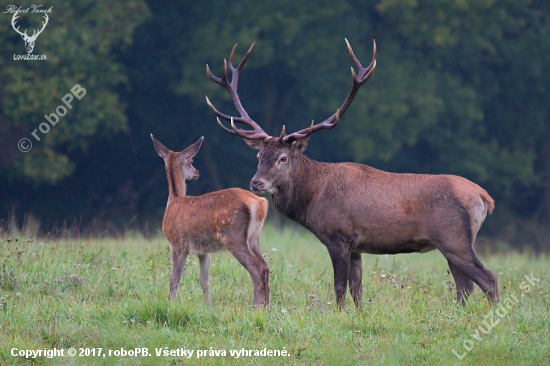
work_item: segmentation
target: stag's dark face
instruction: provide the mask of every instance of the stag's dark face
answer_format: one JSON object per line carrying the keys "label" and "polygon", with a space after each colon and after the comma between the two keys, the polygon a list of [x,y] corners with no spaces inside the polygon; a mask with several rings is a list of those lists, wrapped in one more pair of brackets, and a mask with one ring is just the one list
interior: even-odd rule
{"label": "stag's dark face", "polygon": [[250,183],[250,190],[258,192],[267,192],[273,195],[278,193],[280,189],[291,177],[293,169],[296,164],[297,156],[303,152],[307,146],[307,139],[284,143],[277,137],[270,137],[263,141],[259,140],[244,140],[250,147],[259,150],[257,157],[259,162],[257,171]]}

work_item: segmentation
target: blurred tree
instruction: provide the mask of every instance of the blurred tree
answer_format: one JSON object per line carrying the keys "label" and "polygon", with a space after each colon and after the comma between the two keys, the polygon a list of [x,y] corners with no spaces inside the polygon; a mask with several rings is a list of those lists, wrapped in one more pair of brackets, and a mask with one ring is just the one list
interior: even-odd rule
{"label": "blurred tree", "polygon": [[[450,166],[455,173],[468,176],[487,186],[504,207],[524,216],[536,216],[550,222],[549,150],[548,146],[550,105],[545,102],[550,94],[550,76],[542,71],[550,62],[550,5],[549,1],[515,0],[496,1],[490,0],[436,0],[419,2],[404,0],[381,0],[377,6],[387,28],[391,30],[403,49],[414,49],[422,55],[422,62],[440,75],[450,75],[455,81],[441,83],[439,94],[444,100],[445,107],[438,117],[438,123],[427,131],[421,142],[421,148],[436,154],[439,164]],[[441,172],[441,166],[434,169]]]}
{"label": "blurred tree", "polygon": [[[0,144],[2,169],[0,179],[9,180],[22,177],[36,185],[45,183],[54,184],[71,175],[76,164],[67,155],[76,149],[87,151],[90,142],[101,136],[108,136],[128,129],[126,117],[116,89],[127,82],[124,66],[113,57],[113,52],[131,43],[134,29],[147,18],[149,13],[145,2],[137,0],[116,1],[81,1],[68,3],[64,1],[53,0],[47,3],[52,10],[47,26],[37,39],[34,54],[46,54],[48,61],[21,61],[12,59],[13,54],[25,54],[21,38],[10,26],[3,26],[0,31],[0,42],[4,45],[0,57]],[[74,97],[72,107],[55,126],[50,125],[49,133],[35,132],[41,140],[37,141],[31,134],[42,122],[47,122],[44,116],[55,112],[57,106],[64,105],[60,99],[76,84],[80,84],[88,92],[81,101]],[[28,34],[43,21],[41,14],[21,13],[17,23],[22,25],[21,29],[30,28]],[[18,140],[24,137],[30,139],[34,145],[30,152],[22,153],[17,148]],[[8,25],[11,14],[3,14],[3,18]],[[25,9],[33,3],[16,5]]]}
{"label": "blurred tree", "polygon": [[[218,77],[234,43],[240,42],[234,62],[238,63],[252,42],[258,42],[240,78],[239,93],[247,111],[269,134],[278,135],[283,125],[291,132],[330,116],[343,101],[351,85],[349,69],[352,64],[343,41],[346,36],[363,64],[370,63],[373,38],[378,44],[378,67],[336,129],[313,135],[307,154],[321,161],[355,161],[398,172],[446,173],[462,175],[484,186],[497,200],[497,215],[550,220],[550,168],[549,77],[544,68],[550,63],[550,2],[542,0],[360,0],[255,2],[251,1],[149,1],[147,6],[138,1],[102,2],[55,3],[48,27],[39,39],[34,53],[47,53],[49,62],[12,61],[10,55],[24,53],[21,39],[9,26],[0,30],[0,39],[7,48],[0,56],[0,192],[14,192],[28,201],[25,209],[46,217],[57,211],[56,219],[75,216],[133,221],[137,214],[160,221],[167,192],[165,172],[148,136],[152,133],[174,151],[206,136],[196,164],[202,177],[189,185],[191,195],[231,186],[246,188],[255,170],[254,154],[240,139],[226,135],[218,126],[204,99],[206,94],[220,110],[232,114],[234,109],[225,90],[206,77],[206,62]],[[26,154],[17,151],[17,140],[30,134],[61,102],[60,98],[79,82],[89,93],[51,131]],[[59,199],[69,188],[75,200],[69,204]],[[41,195],[28,193],[33,186],[41,188]],[[153,16],[146,21],[149,7]]]}

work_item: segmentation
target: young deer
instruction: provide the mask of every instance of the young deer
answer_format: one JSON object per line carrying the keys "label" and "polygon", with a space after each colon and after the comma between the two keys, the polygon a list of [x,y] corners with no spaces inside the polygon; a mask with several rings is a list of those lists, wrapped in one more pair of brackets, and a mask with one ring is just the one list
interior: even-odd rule
{"label": "young deer", "polygon": [[172,272],[170,282],[170,301],[175,298],[187,256],[191,254],[197,254],[200,262],[200,283],[208,304],[211,308],[209,279],[210,253],[227,249],[244,266],[251,276],[254,288],[254,306],[269,306],[269,269],[260,251],[259,244],[259,237],[268,209],[267,200],[247,191],[237,188],[232,188],[214,192],[199,196],[186,196],[186,180],[193,180],[199,178],[199,171],[192,166],[192,158],[198,153],[204,138],[202,137],[196,142],[181,152],[174,152],[168,149],[151,135],[157,154],[165,160],[169,189],[169,196],[163,221],[162,230],[172,247]]}

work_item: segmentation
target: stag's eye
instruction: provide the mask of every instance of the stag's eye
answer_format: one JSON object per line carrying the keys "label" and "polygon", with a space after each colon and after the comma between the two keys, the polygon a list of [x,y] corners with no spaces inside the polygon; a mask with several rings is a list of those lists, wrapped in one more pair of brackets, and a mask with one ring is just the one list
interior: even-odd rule
{"label": "stag's eye", "polygon": [[284,163],[287,162],[287,158],[286,156],[282,156],[279,160],[280,163]]}

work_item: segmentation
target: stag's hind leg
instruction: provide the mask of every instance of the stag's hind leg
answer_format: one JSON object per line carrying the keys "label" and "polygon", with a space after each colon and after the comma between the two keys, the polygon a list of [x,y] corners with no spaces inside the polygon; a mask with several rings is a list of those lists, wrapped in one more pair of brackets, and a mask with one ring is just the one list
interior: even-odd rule
{"label": "stag's hind leg", "polygon": [[202,288],[206,301],[210,309],[212,308],[210,296],[210,291],[209,272],[211,260],[211,254],[207,253],[209,254],[204,254],[198,255],[200,266],[200,284]]}
{"label": "stag's hind leg", "polygon": [[469,279],[467,275],[457,266],[448,260],[449,267],[455,281],[457,294],[457,302],[464,303],[473,290],[473,281]]}
{"label": "stag's hind leg", "polygon": [[[486,268],[482,264],[471,246],[462,252],[450,251],[441,250],[443,254],[452,265],[459,270],[472,281],[477,284],[486,295],[487,299],[499,303],[498,285],[498,281],[496,276]],[[457,290],[459,286],[457,281]],[[453,267],[450,266],[452,271]]]}

